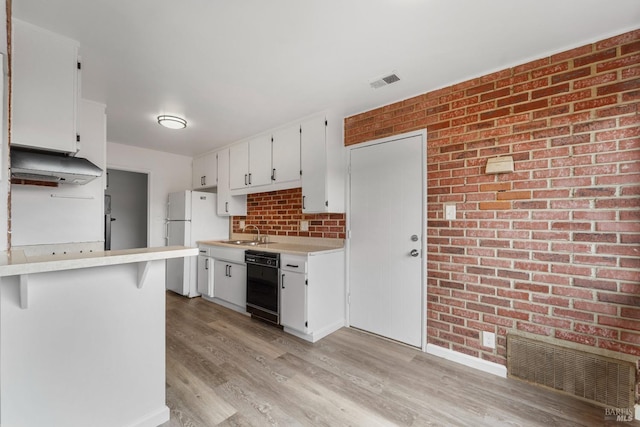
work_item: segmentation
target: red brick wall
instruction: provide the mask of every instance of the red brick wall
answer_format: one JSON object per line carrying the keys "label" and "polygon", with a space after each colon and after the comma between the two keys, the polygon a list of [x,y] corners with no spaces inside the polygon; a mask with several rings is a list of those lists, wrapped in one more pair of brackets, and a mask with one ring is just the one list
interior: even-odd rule
{"label": "red brick wall", "polygon": [[[328,238],[345,238],[345,215],[332,213],[320,214],[302,214],[302,191],[301,188],[247,195],[247,216],[233,216],[233,231],[238,233],[243,232],[240,228],[239,221],[245,220],[246,225],[253,224],[259,227],[261,233],[271,235]],[[301,220],[309,221],[309,232],[304,232],[299,230]],[[255,232],[251,228],[248,232]]]}
{"label": "red brick wall", "polygon": [[[461,83],[345,119],[345,145],[349,145],[427,127],[428,220],[427,231],[428,342],[440,346],[506,365],[506,331],[516,329],[640,356],[640,114],[640,30],[612,38]],[[499,175],[485,175],[486,159],[499,155],[512,155],[516,172]],[[479,337],[479,331],[497,332],[497,350],[482,347]],[[456,221],[444,221],[443,204],[456,202],[458,210]]]}

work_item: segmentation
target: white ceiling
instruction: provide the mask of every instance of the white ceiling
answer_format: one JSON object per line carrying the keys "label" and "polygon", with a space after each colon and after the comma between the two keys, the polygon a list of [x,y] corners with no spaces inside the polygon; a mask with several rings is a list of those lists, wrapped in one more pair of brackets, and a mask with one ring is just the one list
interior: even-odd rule
{"label": "white ceiling", "polygon": [[[640,27],[640,2],[636,0],[66,0],[13,0],[13,16],[80,41],[83,64],[82,97],[107,103],[109,141],[187,155],[202,153],[331,107],[347,116],[412,96]],[[177,114],[188,119],[188,128],[179,131],[162,128],[154,121],[157,114]],[[402,81],[375,91],[369,87],[369,80],[396,70]]]}

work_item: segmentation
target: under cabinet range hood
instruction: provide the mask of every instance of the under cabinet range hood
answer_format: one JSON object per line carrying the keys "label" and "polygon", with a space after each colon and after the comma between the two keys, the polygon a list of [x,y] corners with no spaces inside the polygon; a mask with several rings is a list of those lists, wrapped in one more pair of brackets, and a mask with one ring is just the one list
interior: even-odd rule
{"label": "under cabinet range hood", "polygon": [[102,175],[102,169],[86,159],[57,153],[17,149],[13,148],[11,152],[11,181],[15,184],[32,184],[49,185],[66,184],[83,185]]}

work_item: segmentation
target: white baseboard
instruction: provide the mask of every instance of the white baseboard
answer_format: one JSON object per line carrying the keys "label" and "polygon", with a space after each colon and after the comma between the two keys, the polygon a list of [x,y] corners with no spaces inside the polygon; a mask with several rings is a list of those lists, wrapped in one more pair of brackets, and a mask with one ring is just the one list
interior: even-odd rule
{"label": "white baseboard", "polygon": [[443,348],[433,344],[427,344],[426,353],[439,357],[488,373],[504,378],[507,378],[507,371],[506,366],[474,357],[466,354]]}
{"label": "white baseboard", "polygon": [[635,418],[636,420],[640,420],[640,404],[636,404],[635,407]]}
{"label": "white baseboard", "polygon": [[170,420],[170,410],[166,405],[157,411],[149,414],[142,418],[129,425],[129,427],[156,427]]}
{"label": "white baseboard", "polygon": [[316,342],[330,334],[345,326],[343,319],[314,332],[310,334],[303,333],[287,327],[286,326],[283,328],[284,332],[288,333],[309,342],[315,343]]}

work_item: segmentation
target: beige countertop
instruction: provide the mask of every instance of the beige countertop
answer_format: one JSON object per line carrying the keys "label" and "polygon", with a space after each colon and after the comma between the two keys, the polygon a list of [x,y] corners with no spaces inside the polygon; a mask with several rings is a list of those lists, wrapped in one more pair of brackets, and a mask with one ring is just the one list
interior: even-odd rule
{"label": "beige countertop", "polygon": [[[226,247],[247,250],[254,250],[268,252],[275,252],[303,256],[324,253],[338,252],[344,250],[344,239],[330,239],[310,238],[279,236],[269,236],[269,243],[254,245],[232,244],[217,240],[198,241],[198,245],[204,245]],[[250,234],[234,233],[229,240],[244,240],[249,241],[254,240],[256,234]]]}
{"label": "beige countertop", "polygon": [[196,247],[171,246],[169,247],[141,248],[137,249],[104,251],[97,251],[78,253],[66,253],[51,255],[28,255],[22,250],[16,250],[0,252],[0,277],[57,271],[140,262],[186,257],[199,255]]}

